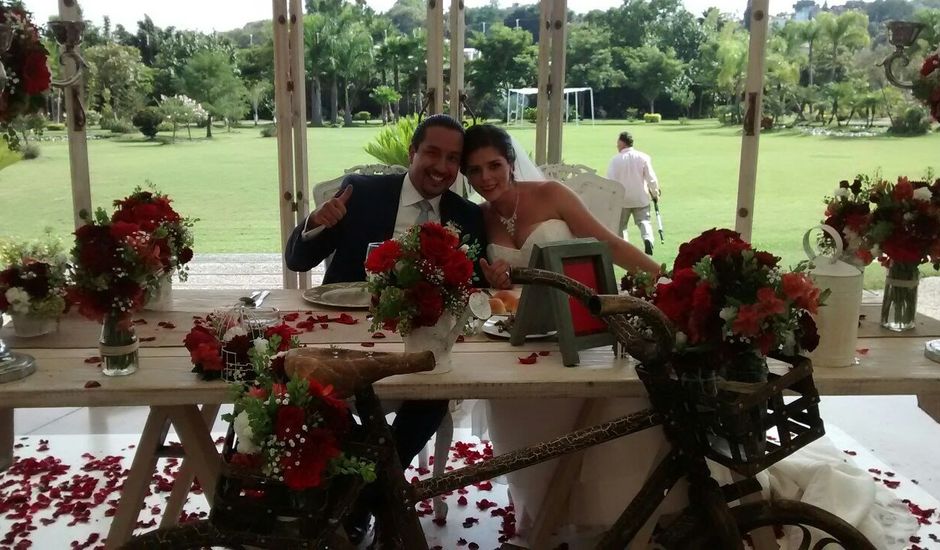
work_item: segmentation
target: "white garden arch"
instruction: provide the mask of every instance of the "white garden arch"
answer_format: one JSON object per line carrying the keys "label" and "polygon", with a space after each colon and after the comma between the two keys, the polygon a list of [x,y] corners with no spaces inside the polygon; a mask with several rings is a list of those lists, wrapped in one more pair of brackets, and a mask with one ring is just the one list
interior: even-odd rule
{"label": "white garden arch", "polygon": [[[529,107],[528,98],[533,95],[537,96],[539,92],[538,88],[517,88],[507,90],[507,103],[506,118],[507,124],[518,123],[524,119],[524,110]],[[590,105],[590,117],[593,126],[595,120],[594,97],[593,87],[565,87],[564,92],[564,118],[565,122],[569,121],[570,108],[573,102],[576,113],[580,113],[579,96],[587,93]],[[580,117],[576,116],[575,120],[576,124],[580,124]]]}
{"label": "white garden arch", "polygon": [[[278,120],[287,122],[278,125],[278,154],[279,194],[282,240],[285,244],[293,227],[309,214],[309,194],[307,158],[303,32],[303,2],[299,0],[272,0],[275,47],[275,96]],[[560,162],[562,155],[562,135],[563,107],[570,92],[565,87],[567,0],[540,0],[541,22],[538,75],[535,160],[539,164]],[[744,94],[746,107],[739,167],[737,207],[735,214],[735,229],[749,240],[751,236],[762,106],[769,0],[750,0],[750,37],[746,84]],[[86,136],[80,101],[83,79],[79,78],[65,93],[69,125],[70,166],[76,227],[82,223],[79,213],[91,211],[91,205]],[[428,18],[427,89],[428,113],[444,113],[444,0],[426,0]],[[451,70],[449,97],[451,114],[460,114],[464,89],[463,49],[465,40],[464,0],[450,0]],[[60,20],[79,21],[81,17],[77,0],[58,0]],[[306,288],[309,284],[309,275],[291,272],[284,267],[283,285],[287,288]],[[79,70],[71,60],[66,60],[62,75],[67,81]],[[569,93],[551,93],[559,88]]]}

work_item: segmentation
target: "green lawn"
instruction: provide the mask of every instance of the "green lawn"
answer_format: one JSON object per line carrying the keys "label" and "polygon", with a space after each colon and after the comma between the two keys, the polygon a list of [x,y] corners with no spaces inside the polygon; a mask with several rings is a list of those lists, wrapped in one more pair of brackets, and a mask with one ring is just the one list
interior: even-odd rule
{"label": "green lawn", "polygon": [[[173,197],[180,212],[202,219],[196,226],[197,252],[271,252],[279,250],[276,140],[261,137],[256,128],[248,127],[230,132],[217,131],[213,140],[182,140],[172,145],[123,138],[90,141],[89,150],[94,205],[105,205],[148,180]],[[783,256],[787,264],[802,259],[802,232],[820,220],[823,210],[822,197],[835,189],[838,180],[878,169],[890,177],[900,174],[921,175],[929,165],[939,168],[940,134],[915,138],[826,138],[785,131],[761,136],[754,243]],[[586,164],[603,173],[615,149],[616,136],[623,128],[632,131],[638,148],[650,154],[664,191],[661,203],[667,242],[656,246],[656,259],[670,262],[679,243],[710,227],[733,225],[741,138],[738,128],[723,128],[713,121],[694,121],[684,126],[672,121],[657,125],[613,123],[566,125],[564,136],[564,162]],[[0,171],[0,236],[36,236],[47,226],[66,235],[72,224],[67,142],[42,142],[42,155],[36,160],[18,162]],[[347,166],[374,162],[362,149],[380,127],[310,129],[307,134],[311,183],[339,176]],[[534,148],[534,128],[509,128],[526,147]],[[875,266],[868,270],[870,286],[883,277],[882,268]]]}

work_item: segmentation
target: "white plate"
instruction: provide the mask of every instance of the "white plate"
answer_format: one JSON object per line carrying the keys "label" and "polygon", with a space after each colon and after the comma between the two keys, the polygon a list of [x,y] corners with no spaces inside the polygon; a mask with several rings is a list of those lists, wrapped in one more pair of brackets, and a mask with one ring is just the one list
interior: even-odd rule
{"label": "white plate", "polygon": [[[504,331],[495,323],[506,320],[509,316],[507,315],[494,315],[487,320],[483,325],[482,330],[484,333],[495,337],[508,339],[511,337],[511,333]],[[557,335],[557,331],[550,331],[546,333],[536,334],[530,334],[525,337],[528,339],[543,339]]]}
{"label": "white plate", "polygon": [[333,307],[361,309],[369,308],[371,301],[371,294],[368,290],[366,282],[346,282],[326,284],[303,291],[304,300],[315,304]]}

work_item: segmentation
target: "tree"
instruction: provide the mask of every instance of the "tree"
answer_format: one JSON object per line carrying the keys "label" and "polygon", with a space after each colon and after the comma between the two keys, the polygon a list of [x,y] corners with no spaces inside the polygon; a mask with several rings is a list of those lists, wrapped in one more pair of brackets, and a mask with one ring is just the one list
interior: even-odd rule
{"label": "tree", "polygon": [[831,80],[835,81],[839,69],[845,65],[843,53],[850,55],[870,43],[870,38],[868,34],[868,16],[859,11],[851,10],[835,16],[829,13],[822,13],[818,19],[823,35],[827,41],[830,49],[829,54],[830,76]]}
{"label": "tree", "polygon": [[376,87],[372,91],[371,96],[381,104],[382,108],[382,117],[383,123],[387,124],[391,117],[391,104],[401,100],[401,94],[394,89],[386,85]]}
{"label": "tree", "polygon": [[642,46],[644,47],[630,49],[626,51],[629,71],[626,76],[628,85],[637,90],[649,104],[649,113],[655,113],[655,101],[673,81],[683,73],[683,63],[675,57],[675,52],[670,49],[662,51],[653,46]]}
{"label": "tree", "polygon": [[253,110],[253,115],[254,125],[257,126],[259,119],[258,113],[259,107],[264,99],[270,91],[270,84],[267,82],[254,82],[248,88],[248,98]]}
{"label": "tree", "polygon": [[111,111],[116,118],[128,119],[145,104],[145,98],[152,88],[152,71],[142,63],[139,51],[134,47],[108,43],[83,50],[84,58],[88,65],[87,74],[88,90],[91,102],[99,111]]}
{"label": "tree", "polygon": [[566,62],[567,72],[566,80],[575,86],[588,86],[598,89],[622,85],[625,78],[623,72],[613,66],[613,54],[610,47],[610,31],[605,27],[599,28],[589,23],[574,23],[569,28],[567,44],[567,58]]}
{"label": "tree", "polygon": [[336,75],[338,81],[342,82],[344,98],[344,123],[347,127],[352,125],[353,105],[350,100],[350,90],[356,89],[363,81],[367,81],[373,65],[373,45],[370,33],[364,24],[356,22],[351,24],[344,25],[338,37],[335,45]]}
{"label": "tree", "polygon": [[386,15],[401,32],[407,34],[411,34],[414,30],[424,28],[427,13],[427,9],[424,1],[420,0],[396,0],[395,4],[389,9]]}
{"label": "tree", "polygon": [[683,109],[685,115],[688,116],[691,106],[695,100],[695,95],[692,90],[692,81],[687,75],[683,74],[674,80],[665,90],[669,95],[671,100]]}
{"label": "tree", "polygon": [[[154,60],[154,68],[156,72],[154,88],[154,97],[158,98],[163,95],[170,96],[185,92],[180,79],[186,65],[200,52],[211,51],[222,51],[233,65],[237,66],[236,49],[227,38],[221,35],[208,35],[189,30],[179,31],[174,30],[162,40],[161,47]],[[273,66],[273,48],[269,58],[269,66]],[[272,69],[269,74],[274,74]]]}
{"label": "tree", "polygon": [[531,85],[536,78],[537,58],[537,48],[532,41],[532,35],[527,31],[520,29],[511,29],[503,25],[496,25],[486,33],[474,32],[469,44],[480,51],[480,57],[468,63],[469,81],[472,85],[475,99],[480,106],[480,111],[499,112],[507,89],[513,87]]}
{"label": "tree", "polygon": [[183,85],[189,96],[201,103],[208,113],[206,138],[212,138],[212,120],[214,116],[225,118],[234,111],[234,105],[241,103],[243,109],[246,92],[245,86],[236,74],[236,70],[228,55],[221,51],[204,51],[197,54],[185,65],[181,77]]}
{"label": "tree", "polygon": [[199,103],[184,95],[180,95],[172,97],[162,96],[160,104],[160,110],[163,116],[172,126],[172,138],[175,143],[176,133],[179,125],[184,124],[187,129],[189,140],[192,140],[191,131],[191,125],[208,118],[208,114]]}

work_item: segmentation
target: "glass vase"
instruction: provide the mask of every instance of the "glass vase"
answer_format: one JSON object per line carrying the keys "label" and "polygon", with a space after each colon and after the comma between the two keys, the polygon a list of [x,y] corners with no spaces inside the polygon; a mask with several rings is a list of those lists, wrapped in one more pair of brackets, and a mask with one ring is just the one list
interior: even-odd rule
{"label": "glass vase", "polygon": [[99,349],[102,359],[102,373],[106,376],[124,376],[132,374],[138,370],[139,364],[139,341],[133,325],[127,316],[120,316],[111,314],[105,317],[102,327],[99,343]]}
{"label": "glass vase", "polygon": [[914,329],[915,324],[919,271],[917,264],[905,263],[892,263],[888,270],[884,291],[881,314],[881,325],[890,330],[898,332]]}
{"label": "glass vase", "polygon": [[[749,462],[758,460],[764,456],[767,445],[767,429],[768,411],[766,403],[759,403],[747,408],[739,408],[722,419],[723,426],[730,439],[736,447],[741,458]],[[731,364],[727,365],[723,378],[732,383],[727,390],[722,391],[721,399],[729,403],[737,402],[758,390],[767,382],[769,370],[766,357],[755,352],[738,354]]]}

